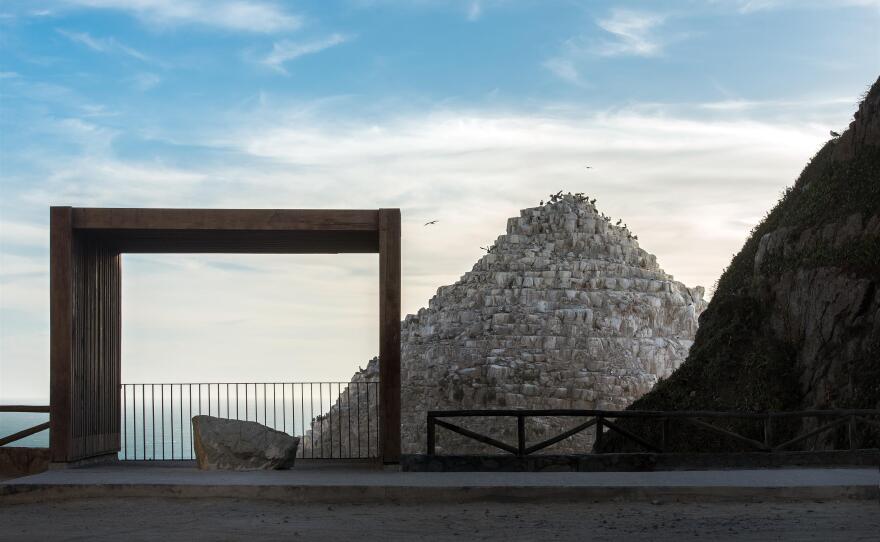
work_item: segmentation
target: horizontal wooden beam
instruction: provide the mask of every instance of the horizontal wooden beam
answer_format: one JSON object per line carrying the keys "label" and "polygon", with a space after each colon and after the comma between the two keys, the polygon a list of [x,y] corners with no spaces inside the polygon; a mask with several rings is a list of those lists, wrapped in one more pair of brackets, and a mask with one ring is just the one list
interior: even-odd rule
{"label": "horizontal wooden beam", "polygon": [[232,231],[239,230],[254,231],[379,231],[378,210],[284,209],[179,209],[157,208],[72,208],[72,225],[74,229],[111,230],[199,230]]}
{"label": "horizontal wooden beam", "polygon": [[724,411],[654,411],[626,410],[616,411],[589,409],[481,409],[479,410],[459,410],[427,411],[428,417],[442,418],[447,417],[516,416],[542,417],[546,416],[557,417],[577,417],[600,416],[613,419],[618,418],[728,418],[763,419],[771,416],[775,418],[790,417],[829,417],[849,415],[864,416],[880,416],[880,409],[850,409],[828,410],[750,412]]}
{"label": "horizontal wooden beam", "polygon": [[79,239],[89,239],[118,253],[229,253],[252,254],[328,254],[351,253],[379,253],[379,233],[374,231],[302,230],[168,230],[148,229],[144,230],[73,230]]}
{"label": "horizontal wooden beam", "polygon": [[50,412],[50,408],[48,405],[44,406],[30,405],[0,405],[0,412],[15,412],[38,413],[46,413]]}

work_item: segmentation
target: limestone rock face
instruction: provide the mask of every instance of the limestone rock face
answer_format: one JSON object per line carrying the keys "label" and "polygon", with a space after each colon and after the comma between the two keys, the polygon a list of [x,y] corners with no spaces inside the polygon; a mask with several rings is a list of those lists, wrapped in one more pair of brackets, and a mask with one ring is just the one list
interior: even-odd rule
{"label": "limestone rock face", "polygon": [[300,439],[255,422],[227,419],[204,415],[192,417],[195,453],[199,469],[245,470],[284,469],[292,467]]}
{"label": "limestone rock face", "polygon": [[[507,230],[460,281],[440,288],[427,307],[404,319],[401,332],[402,442],[403,453],[424,453],[426,445],[426,412],[430,410],[524,408],[623,409],[676,369],[686,357],[697,329],[698,319],[706,304],[703,287],[688,288],[660,269],[654,256],[641,249],[635,236],[626,227],[612,225],[586,197],[568,194],[538,207],[522,210],[519,216],[508,220]],[[452,421],[510,443],[516,443],[515,420],[472,418]],[[439,453],[489,453],[497,450],[439,429],[437,444]],[[529,442],[548,437],[578,423],[572,419],[529,419],[526,430]],[[548,453],[588,451],[593,434],[581,434],[544,450]],[[347,398],[340,398],[330,414],[345,423]],[[353,381],[379,375],[376,361],[354,376]]]}

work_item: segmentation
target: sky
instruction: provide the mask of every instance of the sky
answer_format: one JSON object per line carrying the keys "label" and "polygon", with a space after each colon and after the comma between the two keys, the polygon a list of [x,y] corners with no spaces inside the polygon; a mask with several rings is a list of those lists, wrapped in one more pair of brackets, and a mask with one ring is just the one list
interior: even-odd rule
{"label": "sky", "polygon": [[[320,1],[220,0],[5,0],[0,1],[0,402],[46,399],[49,379],[48,206],[263,208],[401,208],[403,225],[403,313],[417,312],[440,286],[457,280],[504,229],[507,219],[561,189],[595,196],[602,212],[625,221],[667,272],[689,286],[711,287],[754,226],[834,130],[845,130],[861,96],[880,73],[880,0],[683,0],[679,1],[473,0],[328,0]],[[218,382],[345,380],[378,350],[378,257],[373,255],[283,256],[125,255],[123,262],[123,382]]]}

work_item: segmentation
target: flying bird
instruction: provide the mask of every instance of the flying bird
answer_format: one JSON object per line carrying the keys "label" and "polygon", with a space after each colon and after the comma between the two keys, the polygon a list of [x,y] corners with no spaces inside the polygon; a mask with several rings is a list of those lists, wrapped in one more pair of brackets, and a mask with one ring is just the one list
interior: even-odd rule
{"label": "flying bird", "polygon": [[588,165],[586,165],[585,168],[588,169],[592,169],[592,167]]}
{"label": "flying bird", "polygon": [[840,133],[839,133],[835,131],[831,130],[830,133],[831,136],[834,137],[840,137]]}
{"label": "flying bird", "polygon": [[437,220],[431,220],[433,221],[426,222],[424,225],[424,226],[436,224],[439,221]]}

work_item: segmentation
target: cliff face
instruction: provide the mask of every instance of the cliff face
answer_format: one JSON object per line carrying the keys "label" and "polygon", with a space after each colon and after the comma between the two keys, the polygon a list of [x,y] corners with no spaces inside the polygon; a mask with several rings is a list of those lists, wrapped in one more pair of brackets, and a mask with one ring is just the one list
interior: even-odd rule
{"label": "cliff face", "polygon": [[[702,317],[694,345],[681,368],[632,405],[632,409],[659,410],[788,410],[842,408],[880,408],[880,195],[880,79],[872,86],[846,132],[825,144],[772,211],[768,213],[723,274],[711,302]],[[683,449],[711,449],[719,444],[698,440],[683,444]],[[860,437],[876,443],[877,435],[866,431]],[[817,446],[830,444],[833,435]],[[621,443],[610,440],[609,449]]]}
{"label": "cliff face", "polygon": [[[510,408],[595,408],[622,409],[653,387],[659,378],[668,376],[684,361],[697,329],[697,319],[704,308],[703,288],[687,288],[660,269],[654,256],[639,248],[637,238],[625,227],[612,225],[586,197],[568,194],[541,206],[523,210],[518,217],[508,219],[507,230],[472,268],[453,285],[441,287],[425,309],[406,317],[402,325],[402,443],[404,453],[424,453],[427,410]],[[461,419],[452,421],[507,442],[516,442],[514,420]],[[441,430],[437,440],[438,450],[455,453],[490,453],[496,450]],[[572,419],[533,419],[526,428],[529,440],[550,436],[573,425]],[[582,434],[549,448],[547,452],[588,451],[593,435]],[[333,405],[332,418],[345,420],[347,396]],[[375,361],[354,377],[354,381],[371,378],[379,372]],[[304,449],[311,447],[312,435],[304,441]],[[316,449],[321,435],[314,435]]]}

